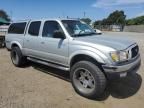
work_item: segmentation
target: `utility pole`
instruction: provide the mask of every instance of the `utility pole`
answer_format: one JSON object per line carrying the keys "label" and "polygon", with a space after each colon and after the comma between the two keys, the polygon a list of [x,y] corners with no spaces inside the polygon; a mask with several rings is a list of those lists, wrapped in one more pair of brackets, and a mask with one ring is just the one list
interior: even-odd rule
{"label": "utility pole", "polygon": [[84,19],[86,16],[86,12],[84,10]]}
{"label": "utility pole", "polygon": [[13,15],[13,13],[14,12],[10,11],[10,16],[11,22],[13,18],[12,19]]}
{"label": "utility pole", "polygon": [[65,18],[65,14],[66,13],[62,12],[62,17]]}

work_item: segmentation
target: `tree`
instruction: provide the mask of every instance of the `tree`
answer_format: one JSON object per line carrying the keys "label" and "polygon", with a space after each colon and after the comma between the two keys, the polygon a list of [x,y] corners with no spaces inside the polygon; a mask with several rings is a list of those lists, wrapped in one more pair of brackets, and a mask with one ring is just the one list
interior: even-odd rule
{"label": "tree", "polygon": [[82,18],[81,20],[85,22],[85,23],[90,25],[90,24],[92,20],[89,18]]}
{"label": "tree", "polygon": [[4,10],[0,10],[0,17],[4,19],[9,22],[10,20],[9,16],[8,15]]}
{"label": "tree", "polygon": [[124,26],[126,21],[125,18],[126,20],[126,14],[125,16],[124,11],[119,11],[117,10],[115,11],[108,16],[109,17],[102,19],[104,20],[99,20],[94,22],[94,26],[95,28],[98,24],[99,26],[102,25],[120,25]]}
{"label": "tree", "polygon": [[103,19],[101,24],[104,25],[109,25],[109,23],[107,19],[105,18]]}
{"label": "tree", "polygon": [[132,18],[134,19],[129,19],[126,21],[126,25],[140,25],[144,24],[144,16],[139,16],[141,17]]}
{"label": "tree", "polygon": [[94,28],[96,28],[100,29],[102,25],[109,25],[109,23],[105,17],[103,20],[98,20],[93,23]]}
{"label": "tree", "polygon": [[115,11],[108,16],[107,21],[109,25],[115,25],[113,24],[120,25],[125,25],[126,14],[125,16],[124,11],[119,11],[117,10]]}
{"label": "tree", "polygon": [[98,26],[102,25],[102,21],[100,20],[98,20],[93,23],[94,28],[96,28]]}
{"label": "tree", "polygon": [[100,20],[98,20],[94,22],[94,25],[101,25],[102,23],[102,21]]}
{"label": "tree", "polygon": [[135,25],[135,21],[133,19],[129,19],[126,21],[126,25]]}

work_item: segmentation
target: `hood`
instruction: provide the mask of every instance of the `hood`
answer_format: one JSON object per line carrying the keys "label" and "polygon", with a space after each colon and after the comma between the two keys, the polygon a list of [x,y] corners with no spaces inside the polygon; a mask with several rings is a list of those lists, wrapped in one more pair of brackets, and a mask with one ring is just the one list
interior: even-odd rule
{"label": "hood", "polygon": [[105,35],[93,35],[95,36],[90,36],[80,37],[76,37],[75,40],[76,40],[88,43],[97,44],[113,48],[117,50],[123,50],[127,48],[133,44],[134,44],[136,43],[127,39],[124,38],[126,37],[121,37],[115,36],[117,37]]}

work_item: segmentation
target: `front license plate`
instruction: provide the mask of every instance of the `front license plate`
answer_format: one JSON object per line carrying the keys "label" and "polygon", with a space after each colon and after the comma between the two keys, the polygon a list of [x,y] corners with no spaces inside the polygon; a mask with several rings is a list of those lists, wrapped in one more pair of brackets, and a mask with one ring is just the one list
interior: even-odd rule
{"label": "front license plate", "polygon": [[126,77],[127,75],[127,73],[122,73],[121,72],[120,77]]}

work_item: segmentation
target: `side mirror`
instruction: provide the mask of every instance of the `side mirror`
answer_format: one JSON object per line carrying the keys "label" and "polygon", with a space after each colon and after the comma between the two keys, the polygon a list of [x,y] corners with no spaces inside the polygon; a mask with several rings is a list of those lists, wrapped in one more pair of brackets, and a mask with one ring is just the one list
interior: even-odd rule
{"label": "side mirror", "polygon": [[97,34],[101,35],[102,33],[103,32],[97,29],[94,29],[94,30],[96,33]]}
{"label": "side mirror", "polygon": [[56,30],[53,35],[54,39],[55,38],[65,39],[65,35],[62,31]]}

